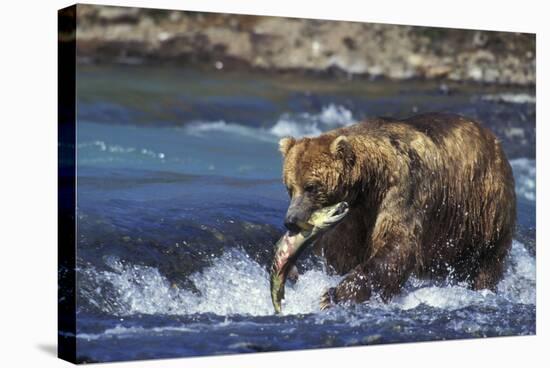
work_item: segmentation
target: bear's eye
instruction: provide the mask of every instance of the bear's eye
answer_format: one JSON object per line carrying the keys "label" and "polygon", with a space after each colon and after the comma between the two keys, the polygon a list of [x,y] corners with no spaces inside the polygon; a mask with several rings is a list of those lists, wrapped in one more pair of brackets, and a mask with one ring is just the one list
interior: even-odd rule
{"label": "bear's eye", "polygon": [[317,186],[314,184],[308,184],[304,187],[304,191],[307,193],[316,193],[317,189]]}

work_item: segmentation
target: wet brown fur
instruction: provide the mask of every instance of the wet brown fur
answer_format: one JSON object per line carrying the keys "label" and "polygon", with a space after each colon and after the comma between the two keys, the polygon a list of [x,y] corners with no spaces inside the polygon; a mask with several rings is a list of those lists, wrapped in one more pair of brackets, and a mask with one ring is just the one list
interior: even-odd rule
{"label": "wet brown fur", "polygon": [[283,178],[292,198],[303,198],[299,205],[307,212],[345,200],[352,207],[345,220],[322,236],[316,243],[316,250],[326,258],[327,263],[334,272],[347,276],[336,288],[330,291],[332,302],[359,302],[369,299],[375,291],[386,301],[398,292],[411,273],[421,277],[444,279],[451,273],[453,280],[468,282],[473,289],[494,288],[502,276],[505,257],[511,245],[516,213],[514,182],[510,166],[498,141],[491,132],[470,119],[450,114],[426,114],[403,120],[380,118],[327,132],[315,138],[281,139],[280,148],[284,158]]}

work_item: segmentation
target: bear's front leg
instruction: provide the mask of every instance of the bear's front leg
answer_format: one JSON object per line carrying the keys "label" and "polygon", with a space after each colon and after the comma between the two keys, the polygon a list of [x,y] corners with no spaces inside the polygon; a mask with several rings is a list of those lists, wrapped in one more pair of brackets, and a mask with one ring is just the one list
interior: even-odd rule
{"label": "bear's front leg", "polygon": [[401,216],[392,216],[390,220],[381,221],[377,222],[373,239],[373,254],[368,260],[357,266],[335,287],[330,289],[322,296],[320,305],[322,310],[339,303],[359,303],[370,299],[373,293],[379,294],[383,300],[387,301],[397,294],[415,267],[415,256],[417,248],[415,227],[405,218]]}

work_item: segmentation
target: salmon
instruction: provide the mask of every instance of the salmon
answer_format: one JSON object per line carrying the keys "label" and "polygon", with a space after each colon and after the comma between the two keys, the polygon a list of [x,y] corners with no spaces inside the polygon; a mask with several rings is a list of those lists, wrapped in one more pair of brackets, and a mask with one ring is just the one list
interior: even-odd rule
{"label": "salmon", "polygon": [[335,205],[326,207],[316,211],[311,215],[307,223],[300,232],[294,233],[286,232],[275,245],[275,254],[272,265],[270,279],[272,301],[276,314],[281,313],[282,309],[281,301],[284,299],[285,285],[286,280],[290,271],[301,252],[316,240],[321,233],[341,222],[348,212],[350,208],[346,202],[341,202]]}

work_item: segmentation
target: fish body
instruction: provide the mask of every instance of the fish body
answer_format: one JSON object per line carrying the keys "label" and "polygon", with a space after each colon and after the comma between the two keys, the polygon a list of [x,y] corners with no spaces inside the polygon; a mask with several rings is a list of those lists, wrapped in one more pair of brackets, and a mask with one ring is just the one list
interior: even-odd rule
{"label": "fish body", "polygon": [[302,251],[315,241],[322,232],[338,224],[345,216],[349,209],[347,202],[341,202],[335,205],[323,208],[314,212],[310,217],[307,223],[300,232],[296,233],[286,232],[275,245],[275,254],[272,265],[270,279],[272,303],[277,314],[282,311],[281,302],[284,297],[285,283],[289,272],[298,257]]}

